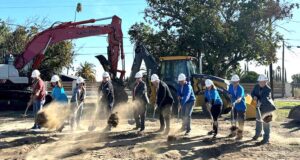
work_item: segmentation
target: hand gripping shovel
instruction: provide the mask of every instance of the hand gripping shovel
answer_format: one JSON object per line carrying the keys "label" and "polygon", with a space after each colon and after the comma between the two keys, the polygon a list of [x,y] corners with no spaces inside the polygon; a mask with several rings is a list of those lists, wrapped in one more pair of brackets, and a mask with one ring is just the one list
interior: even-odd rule
{"label": "hand gripping shovel", "polygon": [[153,108],[154,108],[153,113],[152,119],[151,119],[148,121],[155,122],[156,121],[155,117],[155,113],[157,108],[156,104]]}

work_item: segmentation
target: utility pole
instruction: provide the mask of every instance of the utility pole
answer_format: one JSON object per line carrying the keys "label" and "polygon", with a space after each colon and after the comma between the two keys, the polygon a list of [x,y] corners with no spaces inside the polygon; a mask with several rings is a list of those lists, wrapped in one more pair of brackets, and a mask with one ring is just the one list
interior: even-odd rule
{"label": "utility pole", "polygon": [[[272,99],[274,99],[274,94],[273,79],[273,59],[270,59],[269,71],[270,73],[270,79],[271,95]],[[272,20],[273,19],[269,18],[269,23],[268,21],[269,25],[268,28],[270,41],[272,38]],[[270,58],[272,58],[272,53],[268,53],[270,54]]]}
{"label": "utility pole", "polygon": [[284,97],[285,93],[285,77],[284,79],[285,73],[285,64],[284,66],[285,58],[285,42],[283,38],[283,40],[282,49],[283,47],[282,52],[282,78],[281,76],[282,80],[282,97]]}
{"label": "utility pole", "polygon": [[[74,22],[76,22],[77,14],[78,13],[82,11],[82,7],[81,3],[77,3],[76,7],[75,12]],[[69,64],[71,65],[67,67],[67,75],[69,75],[69,70],[72,64]],[[72,39],[71,42],[72,44]],[[74,53],[73,54],[74,56]]]}

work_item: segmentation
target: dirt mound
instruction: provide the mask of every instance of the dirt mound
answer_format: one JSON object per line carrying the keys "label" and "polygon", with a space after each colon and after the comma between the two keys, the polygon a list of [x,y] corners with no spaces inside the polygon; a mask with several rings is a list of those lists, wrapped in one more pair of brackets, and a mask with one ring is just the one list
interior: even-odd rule
{"label": "dirt mound", "polygon": [[292,108],[289,113],[288,118],[298,121],[300,121],[300,106],[295,106],[297,107]]}
{"label": "dirt mound", "polygon": [[113,127],[117,127],[119,123],[119,121],[118,112],[111,114],[111,116],[109,118],[107,123],[109,123],[107,124]]}

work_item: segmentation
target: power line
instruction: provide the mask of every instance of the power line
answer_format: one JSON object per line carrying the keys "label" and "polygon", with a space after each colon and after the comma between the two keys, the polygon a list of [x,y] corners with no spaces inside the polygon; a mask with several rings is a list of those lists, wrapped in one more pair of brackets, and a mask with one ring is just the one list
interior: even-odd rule
{"label": "power line", "polygon": [[[50,6],[46,5],[44,6],[1,6],[0,9],[34,9],[51,8],[73,8],[77,6],[75,5],[68,5],[62,6],[64,5],[60,6],[58,5],[54,6]],[[100,4],[88,5],[84,5],[83,3],[83,7],[99,7],[104,6],[102,7],[107,6],[121,6],[138,5],[143,5],[146,3],[121,3],[117,4]]]}
{"label": "power line", "polygon": [[[106,48],[109,46],[82,46],[84,47],[77,46],[79,47],[75,46],[74,48],[82,49],[80,48],[84,49],[85,48],[92,48],[90,49],[96,48],[94,49],[101,48]],[[125,45],[127,46],[122,46],[125,47],[135,47],[132,45]]]}
{"label": "power line", "polygon": [[[81,55],[99,55],[108,54],[106,53],[75,53],[74,56]],[[123,54],[127,55],[131,55],[135,53],[132,52],[127,52]]]}

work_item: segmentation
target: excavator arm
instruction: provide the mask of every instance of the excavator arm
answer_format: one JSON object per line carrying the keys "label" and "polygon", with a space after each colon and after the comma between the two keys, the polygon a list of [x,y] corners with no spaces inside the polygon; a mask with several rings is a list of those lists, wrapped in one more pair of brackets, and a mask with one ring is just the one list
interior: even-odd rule
{"label": "excavator arm", "polygon": [[135,79],[135,74],[139,71],[143,60],[146,66],[147,70],[147,75],[149,75],[149,79],[152,74],[158,74],[159,68],[159,66],[155,60],[155,59],[148,51],[143,44],[139,43],[136,43],[135,52],[135,56],[133,62],[133,64],[131,69],[131,73],[129,79],[129,88],[132,88],[132,85]]}
{"label": "excavator arm", "polygon": [[[48,47],[49,46],[54,44],[65,40],[81,38],[100,35],[108,34],[108,44],[109,42],[108,51],[108,61],[109,67],[105,67],[110,69],[108,70],[112,75],[112,79],[116,78],[117,72],[120,72],[120,79],[124,80],[125,72],[125,59],[123,47],[123,36],[121,28],[121,19],[116,16],[111,17],[98,19],[93,19],[77,22],[68,22],[53,26],[39,33],[27,44],[23,53],[17,58],[15,62],[15,66],[17,69],[21,69],[31,61],[34,60],[32,67],[36,69],[39,67],[44,57],[44,54]],[[112,20],[111,24],[105,25],[82,25],[89,23],[94,23],[97,21],[106,20],[111,18]],[[122,63],[122,70],[118,70],[118,63],[119,57],[121,57]]]}

